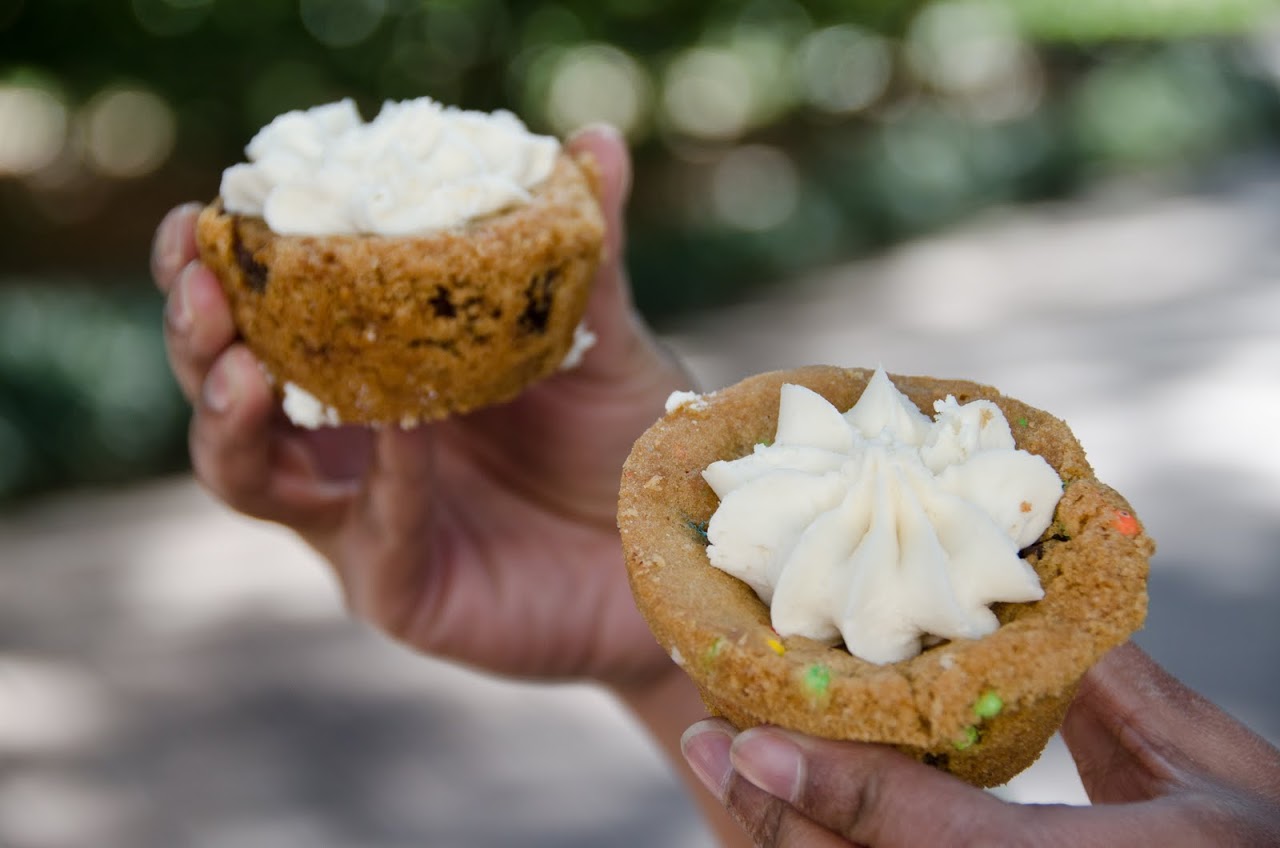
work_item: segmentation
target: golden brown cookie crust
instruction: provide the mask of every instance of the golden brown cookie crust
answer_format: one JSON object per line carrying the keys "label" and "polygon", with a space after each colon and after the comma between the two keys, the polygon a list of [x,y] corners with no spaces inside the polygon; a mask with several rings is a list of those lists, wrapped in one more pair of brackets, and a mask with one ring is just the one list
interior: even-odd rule
{"label": "golden brown cookie crust", "polygon": [[261,218],[227,214],[216,201],[198,217],[197,238],[202,260],[214,270],[229,297],[236,327],[278,386],[291,381],[337,411],[344,423],[411,423],[439,418],[511,399],[527,385],[555,372],[571,347],[586,306],[590,284],[601,255],[605,225],[593,191],[597,177],[592,163],[561,154],[550,177],[534,189],[532,202],[455,229],[411,238],[364,235],[313,237],[276,235]]}
{"label": "golden brown cookie crust", "polygon": [[[857,401],[873,371],[817,366],[757,375],[665,415],[637,441],[623,470],[618,518],[633,595],[659,642],[697,684],[710,710],[743,728],[767,722],[822,737],[887,743],[979,786],[1001,785],[1033,762],[1061,721],[1081,675],[1106,651],[1124,642],[1145,621],[1147,561],[1155,548],[1120,495],[1096,480],[1081,448],[1063,421],[985,386],[969,382],[890,375],[896,386],[929,415],[934,401],[953,394],[959,402],[990,399],[1004,411],[1018,447],[1043,456],[1064,479],[1064,494],[1049,530],[1024,553],[1040,578],[1046,597],[1035,603],[994,605],[1003,626],[982,640],[946,642],[906,661],[879,666],[805,638],[777,636],[770,627],[768,610],[747,585],[709,565],[704,528],[719,502],[700,474],[713,461],[741,457],[775,434],[780,387],[789,381],[813,389],[843,411]],[[974,704],[987,692],[997,693],[1004,707],[996,717],[983,719],[974,714]]]}

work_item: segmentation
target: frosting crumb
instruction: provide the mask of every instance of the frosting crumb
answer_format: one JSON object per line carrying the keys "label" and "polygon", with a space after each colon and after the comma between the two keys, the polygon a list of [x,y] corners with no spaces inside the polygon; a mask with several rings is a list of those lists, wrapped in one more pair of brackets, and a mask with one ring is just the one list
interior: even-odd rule
{"label": "frosting crumb", "polygon": [[306,429],[315,429],[338,426],[342,423],[339,414],[335,408],[323,404],[320,400],[292,382],[286,382],[283,387],[284,393],[283,410],[291,422]]}
{"label": "frosting crumb", "polygon": [[587,327],[585,323],[580,323],[575,327],[572,345],[559,366],[560,370],[569,370],[575,368],[581,364],[586,353],[597,344],[598,336]]}
{"label": "frosting crumb", "polygon": [[665,412],[669,414],[683,408],[687,408],[693,411],[700,411],[707,408],[707,402],[704,395],[690,391],[675,391],[670,394],[665,404]]}

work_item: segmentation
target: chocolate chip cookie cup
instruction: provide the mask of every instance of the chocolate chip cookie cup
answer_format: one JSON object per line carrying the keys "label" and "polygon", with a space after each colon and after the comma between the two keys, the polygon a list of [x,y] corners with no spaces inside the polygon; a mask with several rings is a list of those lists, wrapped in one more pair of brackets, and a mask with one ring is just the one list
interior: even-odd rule
{"label": "chocolate chip cookie cup", "polygon": [[197,228],[202,260],[214,270],[229,298],[237,329],[277,384],[302,386],[344,423],[412,423],[440,418],[511,399],[527,385],[555,372],[573,348],[603,244],[603,221],[588,178],[579,164],[565,155],[530,203],[456,230],[405,238],[370,235],[284,236],[273,233],[262,219],[230,215],[217,203],[203,210]]}
{"label": "chocolate chip cookie cup", "polygon": [[872,371],[818,366],[755,376],[724,390],[680,400],[637,441],[624,468],[619,501],[619,523],[633,595],[658,641],[697,685],[710,711],[743,728],[768,723],[827,738],[884,743],[979,786],[1001,785],[1035,761],[1060,723],[1082,674],[1107,651],[1125,641],[1145,620],[1147,563],[1154,547],[1123,497],[1097,480],[1081,448],[1063,421],[985,386],[963,381],[894,376],[893,383],[922,412],[951,396],[958,402],[990,401],[1002,412],[1017,448],[1044,459],[1061,480],[1062,489],[1047,528],[1019,552],[1044,592],[1038,601],[992,603],[996,629],[978,638],[926,639],[915,657],[874,663],[854,655],[839,641],[775,632],[769,607],[749,584],[711,565],[707,526],[721,502],[702,474],[711,464],[749,456],[778,433],[779,398],[784,384],[806,387],[840,410],[850,409],[874,378]]}
{"label": "chocolate chip cookie cup", "polygon": [[[604,221],[595,194],[597,178],[592,161],[575,159],[550,138],[528,134],[514,116],[460,112],[424,102],[386,105],[375,123],[364,125],[347,102],[283,116],[260,134],[267,141],[254,164],[235,166],[224,175],[221,196],[203,211],[196,226],[200,256],[222,281],[238,330],[284,397],[286,412],[305,427],[343,423],[412,425],[509,400],[530,384],[554,373],[592,338],[581,322],[603,245]],[[440,138],[414,147],[419,136],[435,132]]]}

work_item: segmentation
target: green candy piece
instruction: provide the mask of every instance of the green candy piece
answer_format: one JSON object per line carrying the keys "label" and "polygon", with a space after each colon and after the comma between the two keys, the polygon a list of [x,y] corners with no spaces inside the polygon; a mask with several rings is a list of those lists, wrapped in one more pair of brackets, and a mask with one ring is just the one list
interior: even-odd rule
{"label": "green candy piece", "polygon": [[816,664],[809,667],[806,671],[804,677],[804,683],[807,688],[818,694],[823,694],[827,692],[830,684],[830,670],[821,664]]}
{"label": "green candy piece", "polygon": [[1029,426],[1029,422],[1026,416],[1018,419],[1017,423],[1019,427],[1024,427],[1024,428]]}
{"label": "green candy piece", "polygon": [[691,519],[686,519],[686,524],[704,544],[709,544],[709,538],[707,534],[708,526],[709,522],[696,522]]}
{"label": "green candy piece", "polygon": [[981,695],[973,705],[973,711],[980,719],[993,719],[1002,712],[1004,705],[1003,701],[994,690],[988,690]]}
{"label": "green candy piece", "polygon": [[716,659],[723,649],[725,639],[717,637],[705,651],[703,655],[704,661],[708,663]]}
{"label": "green candy piece", "polygon": [[961,751],[968,749],[978,742],[980,738],[979,730],[976,726],[970,725],[965,728],[963,737],[954,741],[953,744],[956,750]]}

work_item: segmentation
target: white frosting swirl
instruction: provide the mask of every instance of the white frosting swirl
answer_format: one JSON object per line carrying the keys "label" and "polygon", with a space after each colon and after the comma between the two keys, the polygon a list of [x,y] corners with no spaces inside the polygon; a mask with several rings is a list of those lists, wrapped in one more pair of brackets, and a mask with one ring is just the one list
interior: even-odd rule
{"label": "white frosting swirl", "polygon": [[531,134],[516,116],[503,110],[491,114],[447,108],[427,97],[403,102],[386,102],[375,120],[364,124],[351,99],[279,116],[253,138],[245,150],[249,160],[224,171],[220,191],[224,207],[234,214],[261,215],[273,231],[287,235],[327,235],[363,233],[400,236],[456,227],[468,221],[530,200],[530,190],[549,177],[561,146],[555,138]]}
{"label": "white frosting swirl", "polygon": [[1062,491],[1060,478],[1043,458],[1015,448],[1010,428],[998,406],[982,399],[961,406],[951,396],[935,404],[936,418],[932,422],[878,370],[856,405],[843,414],[817,393],[792,383],[782,387],[775,440],[738,460],[713,462],[703,475],[722,502],[708,524],[710,563],[747,583],[771,609],[772,625],[782,635],[799,635],[834,644],[842,640],[849,652],[873,663],[895,662],[919,654],[925,635],[947,639],[975,639],[993,632],[999,623],[987,606],[995,601],[1018,602],[1038,600],[1044,595],[1034,570],[1017,554],[1047,529]]}

